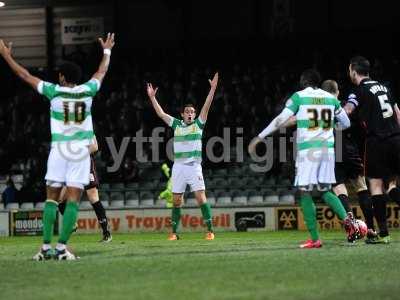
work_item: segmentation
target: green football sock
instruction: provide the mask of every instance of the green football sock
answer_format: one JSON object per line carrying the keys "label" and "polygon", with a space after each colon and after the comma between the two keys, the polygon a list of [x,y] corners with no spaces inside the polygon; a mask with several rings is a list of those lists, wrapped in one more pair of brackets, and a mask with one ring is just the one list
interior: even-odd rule
{"label": "green football sock", "polygon": [[205,203],[200,206],[203,218],[205,223],[206,223],[208,230],[208,231],[212,232],[213,230],[212,219],[211,208],[209,203]]}
{"label": "green football sock", "polygon": [[172,231],[173,233],[177,233],[177,230],[179,226],[181,217],[181,207],[173,207],[172,210],[172,221],[171,219]]}
{"label": "green football sock", "polygon": [[343,206],[340,200],[337,196],[330,192],[325,192],[322,196],[323,199],[328,206],[336,213],[340,220],[344,220],[345,219],[347,215],[346,211]]}
{"label": "green football sock", "polygon": [[78,203],[72,201],[68,201],[66,205],[65,211],[63,217],[63,225],[61,230],[61,234],[59,239],[59,243],[63,244],[67,244],[68,241],[72,233],[74,227],[77,220],[78,215],[79,207]]}
{"label": "green football sock", "polygon": [[56,219],[57,209],[57,202],[53,200],[47,199],[45,203],[43,214],[43,243],[45,244],[49,244],[51,243],[54,230],[54,224]]}
{"label": "green football sock", "polygon": [[315,241],[319,239],[319,235],[317,227],[316,212],[316,208],[313,200],[311,196],[309,195],[303,195],[300,200],[301,207],[303,212],[304,219],[306,226],[310,233],[311,237],[312,240]]}

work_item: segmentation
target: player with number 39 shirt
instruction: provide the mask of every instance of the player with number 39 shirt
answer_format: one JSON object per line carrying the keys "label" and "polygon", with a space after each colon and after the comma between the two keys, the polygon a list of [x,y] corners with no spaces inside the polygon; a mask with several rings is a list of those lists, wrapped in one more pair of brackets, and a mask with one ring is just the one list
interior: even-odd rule
{"label": "player with number 39 shirt", "polygon": [[253,153],[257,144],[264,138],[272,133],[284,124],[295,114],[297,126],[297,135],[296,139],[297,147],[295,187],[296,185],[301,193],[300,203],[306,225],[312,238],[299,246],[303,248],[318,248],[322,246],[317,227],[316,208],[311,195],[312,190],[316,188],[323,192],[322,198],[344,222],[349,241],[354,241],[356,232],[351,214],[347,214],[338,197],[330,192],[331,184],[335,183],[335,138],[333,132],[335,117],[344,129],[350,126],[350,120],[337,99],[331,94],[319,88],[320,76],[316,70],[310,69],[303,72],[300,79],[300,84],[304,89],[293,94],[288,100],[285,108],[252,142],[249,146],[249,152]]}

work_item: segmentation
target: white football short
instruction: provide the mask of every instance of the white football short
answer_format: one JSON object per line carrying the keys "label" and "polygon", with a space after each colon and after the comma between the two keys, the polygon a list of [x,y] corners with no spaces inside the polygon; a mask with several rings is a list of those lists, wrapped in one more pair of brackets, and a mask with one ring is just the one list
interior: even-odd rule
{"label": "white football short", "polygon": [[186,189],[187,185],[189,185],[192,192],[196,191],[205,190],[205,185],[203,176],[201,163],[197,162],[193,162],[189,163],[174,163],[172,170],[172,193],[184,193]]}
{"label": "white football short", "polygon": [[48,159],[47,166],[47,172],[45,177],[48,186],[56,187],[60,187],[64,185],[83,189],[89,182],[90,174],[90,154],[87,146],[70,144],[66,145],[58,145],[52,146]]}
{"label": "white football short", "polygon": [[335,155],[333,151],[316,151],[311,149],[297,152],[296,165],[296,172],[295,181],[294,185],[300,187],[306,187],[307,190],[312,190],[314,186],[323,187],[318,189],[325,189],[330,188],[330,185],[336,182],[335,175]]}

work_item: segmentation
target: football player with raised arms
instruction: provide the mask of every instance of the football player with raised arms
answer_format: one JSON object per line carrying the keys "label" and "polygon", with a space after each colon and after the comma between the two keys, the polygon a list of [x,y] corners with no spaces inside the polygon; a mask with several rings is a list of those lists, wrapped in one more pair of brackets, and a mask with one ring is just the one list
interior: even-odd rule
{"label": "football player with raised arms", "polygon": [[[37,260],[46,260],[54,257],[59,260],[73,260],[77,257],[66,249],[67,244],[77,219],[79,207],[79,201],[85,185],[89,184],[90,164],[90,156],[88,148],[94,136],[91,112],[92,101],[99,89],[109,67],[111,51],[114,45],[114,34],[108,33],[106,40],[99,38],[104,54],[97,71],[87,83],[79,84],[81,73],[80,67],[73,63],[64,63],[59,70],[59,84],[55,84],[41,80],[35,76],[31,75],[29,71],[20,65],[13,59],[11,51],[11,43],[7,45],[0,39],[0,53],[15,74],[50,101],[51,144],[51,148],[47,164],[46,182],[47,188],[47,197],[43,213],[43,243],[39,252],[32,259]],[[51,245],[54,226],[56,219],[58,201],[63,184],[67,187],[66,194],[67,199],[60,236],[54,254]]]}
{"label": "football player with raised arms", "polygon": [[203,218],[207,226],[206,240],[214,240],[214,235],[212,221],[211,208],[206,199],[205,188],[201,165],[202,153],[202,143],[201,141],[204,127],[207,120],[208,113],[214,97],[218,82],[218,73],[216,73],[211,81],[209,79],[210,87],[210,91],[202,108],[198,117],[196,119],[196,110],[192,104],[187,104],[182,107],[181,114],[182,119],[175,118],[164,112],[156,98],[157,88],[153,88],[151,83],[147,83],[147,93],[153,107],[159,117],[169,126],[174,130],[174,162],[172,170],[172,184],[173,202],[171,224],[172,222],[172,231],[168,240],[179,240],[178,229],[181,217],[181,207],[183,203],[183,195],[188,184],[194,193],[198,204],[200,206]]}

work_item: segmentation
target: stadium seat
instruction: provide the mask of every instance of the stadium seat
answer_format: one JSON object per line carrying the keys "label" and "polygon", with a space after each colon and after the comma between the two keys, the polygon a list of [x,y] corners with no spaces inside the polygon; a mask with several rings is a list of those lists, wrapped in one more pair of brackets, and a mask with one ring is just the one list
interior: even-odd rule
{"label": "stadium seat", "polygon": [[157,187],[161,185],[163,183],[158,179],[154,179],[150,182],[152,182],[153,187]]}
{"label": "stadium seat", "polygon": [[158,208],[161,208],[166,207],[166,203],[165,200],[161,199],[156,199],[154,202],[154,206]]}
{"label": "stadium seat", "polygon": [[79,209],[92,209],[92,206],[90,202],[88,201],[80,201]]}
{"label": "stadium seat", "polygon": [[275,192],[271,189],[273,188],[264,187],[260,189],[260,192],[263,193],[261,194],[265,196],[270,194]]}
{"label": "stadium seat", "polygon": [[203,169],[203,176],[207,178],[211,177],[212,175],[212,171],[209,169]]}
{"label": "stadium seat", "polygon": [[247,200],[247,204],[249,205],[262,204],[263,202],[263,195],[262,197],[261,192],[252,192],[251,194],[250,192]]}
{"label": "stadium seat", "polygon": [[112,189],[119,190],[123,190],[125,188],[125,184],[123,183],[112,183],[110,187]]}
{"label": "stadium seat", "polygon": [[281,193],[279,199],[279,203],[284,204],[288,204],[292,205],[295,204],[295,199],[294,192],[289,190],[287,190],[282,192]]}
{"label": "stadium seat", "polygon": [[222,194],[221,192],[217,198],[217,200],[216,204],[219,206],[230,205],[231,203],[231,198],[228,193],[224,192]]}
{"label": "stadium seat", "polygon": [[184,202],[186,207],[197,207],[197,202],[193,194],[193,192],[189,197],[185,198]]}
{"label": "stadium seat", "polygon": [[0,210],[4,210],[4,203],[0,203]]}
{"label": "stadium seat", "polygon": [[229,185],[232,188],[236,188],[245,187],[246,184],[241,178],[237,177],[232,177],[228,179]]}
{"label": "stadium seat", "polygon": [[205,183],[207,189],[213,189],[217,188],[216,179],[210,178],[211,179],[207,179],[206,178]]}
{"label": "stadium seat", "polygon": [[124,207],[124,197],[123,193],[119,192],[112,192],[110,195],[110,207],[115,208],[120,208]]}
{"label": "stadium seat", "polygon": [[245,195],[237,195],[232,198],[232,202],[233,204],[242,205],[246,205],[247,203],[247,196]]}
{"label": "stadium seat", "polygon": [[111,192],[110,195],[110,199],[111,201],[116,200],[124,199],[124,194],[121,192]]}
{"label": "stadium seat", "polygon": [[34,209],[34,203],[30,202],[26,202],[22,203],[20,207],[21,209],[30,210]]}
{"label": "stadium seat", "polygon": [[263,181],[263,177],[259,176],[254,176],[250,177],[251,176],[244,178],[244,180],[246,183],[246,187],[255,188],[257,189],[263,187],[264,185]]}
{"label": "stadium seat", "polygon": [[247,194],[244,190],[236,189],[232,189],[234,190],[230,190],[230,195],[232,199],[232,204],[241,206],[247,204]]}
{"label": "stadium seat", "polygon": [[137,199],[130,199],[128,198],[125,202],[125,206],[128,207],[139,207],[139,201],[138,197]]}
{"label": "stadium seat", "polygon": [[124,206],[124,200],[113,200],[109,202],[111,203],[110,204],[109,207],[112,208],[123,208]]}
{"label": "stadium seat", "polygon": [[248,196],[258,195],[262,192],[259,192],[257,189],[253,188],[246,188],[245,190],[244,188],[244,193]]}
{"label": "stadium seat", "polygon": [[109,207],[109,201],[107,200],[102,200],[101,202],[103,206],[105,209]]}
{"label": "stadium seat", "polygon": [[106,183],[101,183],[99,187],[101,190],[109,190],[110,188],[110,184]]}
{"label": "stadium seat", "polygon": [[212,196],[207,196],[207,201],[211,206],[215,206],[216,202],[216,198],[213,194]]}
{"label": "stadium seat", "polygon": [[144,190],[151,190],[155,188],[157,186],[151,181],[145,181],[147,182],[143,182],[139,184],[139,189]]}
{"label": "stadium seat", "polygon": [[279,203],[279,197],[277,193],[272,192],[267,194],[266,194],[264,198],[264,202],[267,204],[275,204]]}
{"label": "stadium seat", "polygon": [[141,192],[140,195],[139,206],[144,207],[149,207],[154,206],[154,198],[152,193],[148,192]]}
{"label": "stadium seat", "polygon": [[106,201],[110,200],[110,194],[107,192],[99,191],[99,196],[100,200],[108,200]]}
{"label": "stadium seat", "polygon": [[212,191],[208,191],[207,189],[206,194],[207,202],[212,206],[214,206],[216,202],[215,195]]}
{"label": "stadium seat", "polygon": [[150,207],[154,206],[154,199],[152,198],[144,198],[139,200],[139,206],[142,207]]}
{"label": "stadium seat", "polygon": [[130,192],[126,192],[125,195],[125,199],[139,199],[139,194],[135,191],[128,191]]}
{"label": "stadium seat", "polygon": [[19,204],[17,203],[8,203],[6,207],[7,210],[18,210],[19,208]]}
{"label": "stadium seat", "polygon": [[234,167],[230,169],[228,173],[228,176],[232,177],[233,176],[237,177],[242,176],[243,176],[242,169],[239,167]]}
{"label": "stadium seat", "polygon": [[221,194],[225,194],[226,192],[226,190],[221,188],[217,188],[219,189],[215,189],[214,192],[215,196],[217,197],[221,195]]}
{"label": "stadium seat", "polygon": [[264,181],[266,185],[274,186],[276,183],[276,182],[275,178],[271,176],[271,177],[265,179]]}
{"label": "stadium seat", "polygon": [[44,208],[45,202],[37,202],[35,205],[35,209],[39,210],[43,210]]}
{"label": "stadium seat", "polygon": [[226,168],[219,168],[213,171],[213,176],[218,177],[223,177],[227,175],[228,173]]}
{"label": "stadium seat", "polygon": [[148,198],[153,198],[153,194],[149,191],[141,191],[139,195],[139,199]]}
{"label": "stadium seat", "polygon": [[139,205],[139,196],[137,192],[131,192],[133,191],[125,193],[125,197],[126,201],[125,202],[125,206],[132,207],[138,207]]}
{"label": "stadium seat", "polygon": [[135,190],[139,188],[139,183],[137,182],[129,182],[131,183],[127,183],[125,186],[126,189]]}
{"label": "stadium seat", "polygon": [[292,184],[291,180],[286,178],[286,179],[281,180],[279,184],[285,186],[291,187],[292,185]]}

